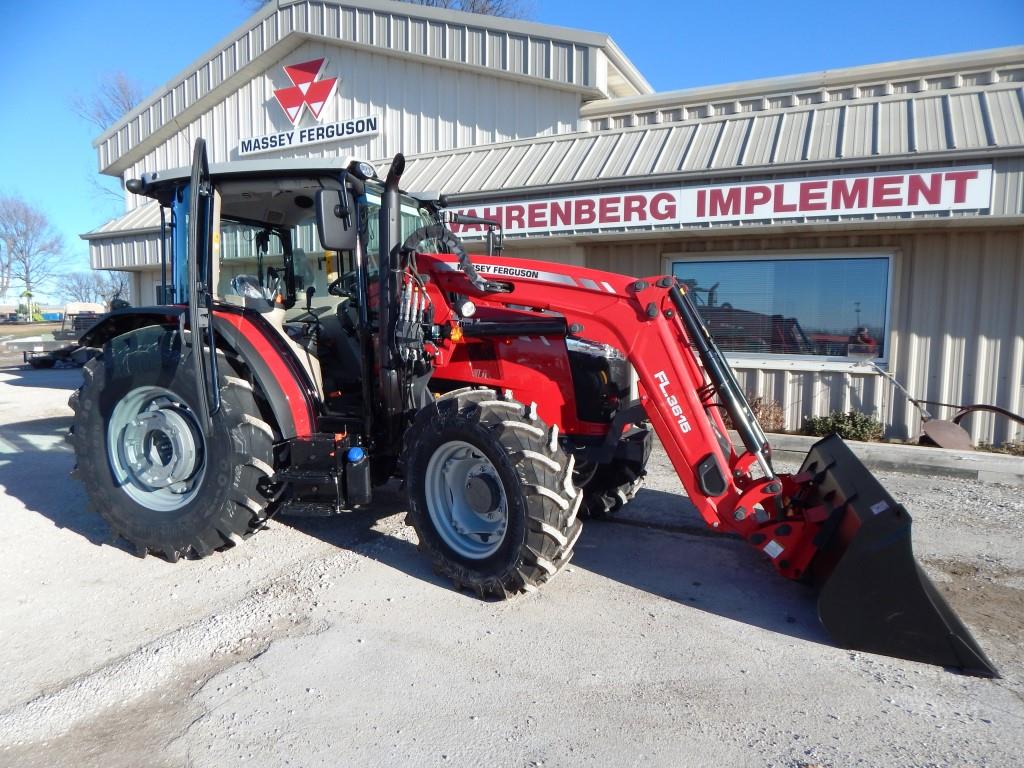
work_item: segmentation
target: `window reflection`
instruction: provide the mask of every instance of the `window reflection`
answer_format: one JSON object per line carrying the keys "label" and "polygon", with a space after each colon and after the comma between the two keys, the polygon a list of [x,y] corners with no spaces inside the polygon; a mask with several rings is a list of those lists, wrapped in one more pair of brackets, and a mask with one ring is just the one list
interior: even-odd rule
{"label": "window reflection", "polygon": [[793,258],[699,261],[678,261],[673,264],[673,274],[688,285],[691,297],[723,350],[735,352],[840,357],[883,357],[888,289],[889,257],[859,257],[855,258]]}

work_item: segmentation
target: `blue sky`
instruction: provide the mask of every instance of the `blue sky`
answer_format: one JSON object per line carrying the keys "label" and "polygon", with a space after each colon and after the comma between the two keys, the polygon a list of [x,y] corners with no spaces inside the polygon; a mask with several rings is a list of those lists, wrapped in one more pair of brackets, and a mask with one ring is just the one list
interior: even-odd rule
{"label": "blue sky", "polygon": [[[9,2],[0,31],[0,94],[4,120],[0,120],[0,193],[19,195],[46,211],[66,241],[68,270],[87,267],[87,247],[77,236],[119,213],[116,202],[98,197],[88,179],[97,175],[92,141],[99,132],[73,114],[69,106],[75,95],[91,93],[105,73],[121,69],[151,92],[168,80],[246,19],[254,5],[240,0],[178,0],[173,3],[52,0],[48,2]],[[689,3],[678,0],[645,0],[629,3],[580,0],[532,1],[534,21],[609,33],[658,91],[1024,43],[1024,3],[1019,0],[978,0],[969,3],[944,0],[863,1],[858,3],[776,2]]]}

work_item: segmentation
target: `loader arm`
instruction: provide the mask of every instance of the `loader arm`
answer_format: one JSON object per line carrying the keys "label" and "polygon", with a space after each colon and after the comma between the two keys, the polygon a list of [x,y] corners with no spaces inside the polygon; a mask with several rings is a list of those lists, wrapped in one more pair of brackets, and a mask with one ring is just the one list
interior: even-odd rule
{"label": "loader arm", "polygon": [[[767,442],[725,362],[686,295],[674,279],[658,276],[642,279],[574,267],[563,271],[555,264],[522,260],[473,257],[479,273],[510,284],[512,292],[483,294],[474,289],[447,256],[420,255],[421,270],[431,272],[441,291],[469,295],[479,304],[530,308],[563,314],[574,335],[614,346],[626,356],[637,373],[640,403],[664,447],[686,491],[705,522],[713,528],[737,533],[748,538],[775,519],[754,511],[775,509],[775,500],[783,495],[785,476],[777,477],[771,468]],[[794,526],[788,535],[765,540],[758,547],[772,552],[780,545],[787,557],[772,557],[778,569],[791,578],[800,577],[806,564],[798,550],[798,542],[814,534],[816,523],[806,527]],[[720,409],[725,408],[741,431],[745,450],[738,452],[730,443]]]}
{"label": "loader arm", "polygon": [[[479,305],[528,309],[563,315],[572,335],[611,345],[625,355],[637,373],[639,400],[690,499],[705,522],[716,531],[736,533],[765,555],[782,576],[813,582],[820,587],[819,616],[834,638],[844,646],[953,667],[982,676],[997,676],[995,668],[916,563],[911,548],[910,517],[835,435],[816,443],[798,474],[776,474],[771,466],[770,447],[730,369],[685,291],[673,277],[635,278],[578,267],[509,258],[472,257],[477,273],[506,285],[506,293],[482,292],[469,281],[451,255],[418,255],[418,265],[442,295],[466,295]],[[731,445],[721,411],[727,411],[744,444],[741,450]]]}

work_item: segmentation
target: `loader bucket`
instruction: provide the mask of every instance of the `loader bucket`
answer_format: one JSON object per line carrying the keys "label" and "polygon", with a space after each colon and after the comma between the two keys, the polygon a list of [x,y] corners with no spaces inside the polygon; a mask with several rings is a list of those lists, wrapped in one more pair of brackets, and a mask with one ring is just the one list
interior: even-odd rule
{"label": "loader bucket", "polygon": [[973,675],[998,678],[999,674],[969,632],[920,567],[913,554],[910,515],[886,491],[837,434],[815,443],[805,460],[801,472],[813,474],[808,501],[812,506],[823,505],[830,513],[815,541],[819,548],[811,567],[811,579],[820,586],[818,609],[820,620],[838,644],[848,648],[954,668]]}

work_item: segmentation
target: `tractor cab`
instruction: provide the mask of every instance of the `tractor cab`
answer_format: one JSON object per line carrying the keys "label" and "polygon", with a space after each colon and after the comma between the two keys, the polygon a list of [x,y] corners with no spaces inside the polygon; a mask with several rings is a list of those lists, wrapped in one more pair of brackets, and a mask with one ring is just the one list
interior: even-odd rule
{"label": "tractor cab", "polygon": [[[380,312],[380,210],[385,189],[371,164],[346,158],[318,160],[246,161],[208,167],[195,187],[193,168],[149,174],[128,182],[128,190],[157,199],[162,208],[161,293],[168,305],[198,304],[203,311],[220,304],[259,314],[299,360],[326,412],[361,423],[368,363],[362,347],[377,329]],[[401,194],[398,203],[401,238],[435,221],[416,198]],[[195,188],[199,189],[199,200],[192,200]]]}

